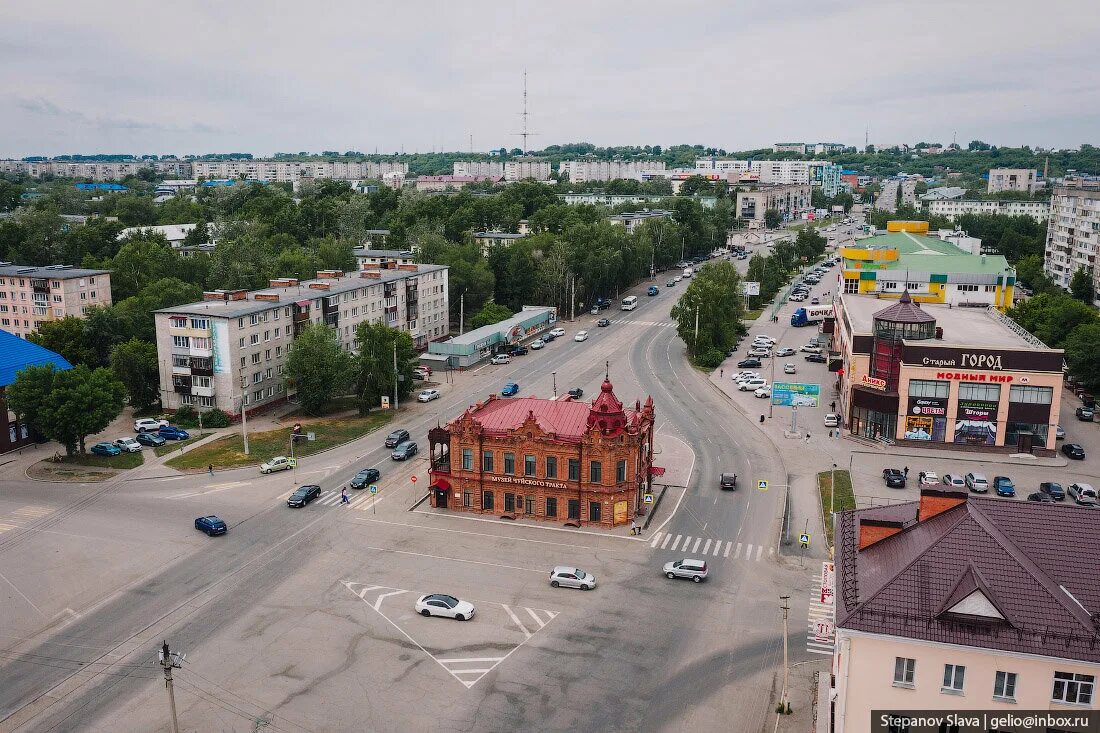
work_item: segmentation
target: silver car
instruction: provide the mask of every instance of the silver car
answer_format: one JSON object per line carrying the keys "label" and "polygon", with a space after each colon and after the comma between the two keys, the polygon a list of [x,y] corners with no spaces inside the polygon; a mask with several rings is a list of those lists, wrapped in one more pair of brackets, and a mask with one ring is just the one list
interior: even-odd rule
{"label": "silver car", "polygon": [[690,579],[694,582],[698,583],[707,578],[708,572],[706,561],[698,559],[686,558],[685,559],[674,561],[667,563],[663,566],[663,571],[667,578],[671,579],[680,578]]}
{"label": "silver car", "polygon": [[964,480],[966,486],[970,491],[978,493],[987,493],[989,486],[989,482],[984,474],[971,472],[965,475]]}
{"label": "silver car", "polygon": [[565,586],[563,587],[579,588],[585,590],[590,590],[594,588],[596,584],[596,579],[590,574],[578,568],[565,566],[557,566],[550,572],[550,585],[555,588]]}

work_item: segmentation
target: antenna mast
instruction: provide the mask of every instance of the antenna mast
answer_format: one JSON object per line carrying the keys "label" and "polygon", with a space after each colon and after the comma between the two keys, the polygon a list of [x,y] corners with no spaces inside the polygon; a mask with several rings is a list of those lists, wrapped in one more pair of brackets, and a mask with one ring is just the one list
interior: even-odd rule
{"label": "antenna mast", "polygon": [[521,136],[524,155],[528,152],[528,137],[539,134],[535,132],[529,132],[528,127],[528,119],[529,115],[527,107],[527,72],[525,68],[523,78],[523,110],[520,114],[522,118],[522,132],[514,134]]}

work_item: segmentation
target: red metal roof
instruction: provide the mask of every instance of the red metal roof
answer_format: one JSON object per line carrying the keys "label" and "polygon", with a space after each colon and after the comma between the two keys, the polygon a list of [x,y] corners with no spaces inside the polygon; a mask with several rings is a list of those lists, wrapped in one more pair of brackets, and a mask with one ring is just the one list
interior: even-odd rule
{"label": "red metal roof", "polygon": [[[567,401],[530,397],[496,398],[469,413],[487,432],[508,432],[521,426],[531,413],[543,431],[555,434],[559,439],[580,440],[587,430],[587,423],[591,407],[587,402]],[[632,419],[635,411],[627,410],[627,418]]]}

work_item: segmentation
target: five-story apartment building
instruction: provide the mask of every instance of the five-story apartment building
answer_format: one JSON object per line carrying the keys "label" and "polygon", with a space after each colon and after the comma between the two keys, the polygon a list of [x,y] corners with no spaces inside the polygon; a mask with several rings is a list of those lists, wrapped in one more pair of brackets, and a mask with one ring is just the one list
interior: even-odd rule
{"label": "five-story apartment building", "polygon": [[89,308],[97,306],[105,307],[112,305],[110,271],[74,268],[68,265],[54,265],[42,267],[27,267],[0,262],[0,328],[24,338],[38,329],[42,323],[70,316],[83,317]]}

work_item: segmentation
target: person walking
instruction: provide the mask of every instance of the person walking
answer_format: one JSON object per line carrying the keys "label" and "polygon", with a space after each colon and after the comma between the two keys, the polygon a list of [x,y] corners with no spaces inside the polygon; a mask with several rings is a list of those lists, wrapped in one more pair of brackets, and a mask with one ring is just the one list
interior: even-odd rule
{"label": "person walking", "polygon": [[214,475],[214,470],[212,464],[208,464],[208,473],[211,477],[212,476]]}
{"label": "person walking", "polygon": [[809,443],[811,438],[811,434],[807,432],[806,437],[805,435],[805,440],[807,444]]}
{"label": "person walking", "polygon": [[724,368],[720,368],[720,377],[721,379],[724,375]]}
{"label": "person walking", "polygon": [[905,465],[903,470],[903,474],[906,479],[908,477],[909,469],[907,465]]}
{"label": "person walking", "polygon": [[639,528],[634,520],[632,518],[631,523],[631,531],[632,535],[636,535],[640,534]]}
{"label": "person walking", "polygon": [[765,420],[765,415],[761,414],[759,420],[760,424],[763,424]]}
{"label": "person walking", "polygon": [[346,487],[341,489],[341,504],[351,504],[348,496]]}
{"label": "person walking", "polygon": [[924,471],[920,471],[918,475],[919,484],[923,485],[925,477],[925,473]]}

